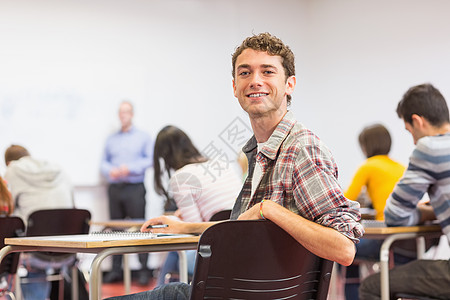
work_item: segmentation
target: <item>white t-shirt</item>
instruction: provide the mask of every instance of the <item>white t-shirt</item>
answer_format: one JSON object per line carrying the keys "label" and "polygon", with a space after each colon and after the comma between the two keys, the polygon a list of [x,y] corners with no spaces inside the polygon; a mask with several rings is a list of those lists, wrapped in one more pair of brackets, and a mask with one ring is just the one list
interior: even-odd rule
{"label": "white t-shirt", "polygon": [[[251,193],[251,197],[253,197],[253,195],[256,189],[259,184],[262,177],[262,168],[261,164],[257,161],[256,161],[252,179]],[[262,148],[265,144],[266,143],[258,143],[257,146],[257,153],[259,153]]]}
{"label": "white t-shirt", "polygon": [[204,222],[209,220],[213,214],[219,211],[227,209],[232,209],[238,195],[242,186],[241,179],[231,165],[216,161],[208,161],[201,163],[195,163],[187,165],[176,171],[169,181],[169,194],[175,201],[178,207],[182,220],[188,222]]}

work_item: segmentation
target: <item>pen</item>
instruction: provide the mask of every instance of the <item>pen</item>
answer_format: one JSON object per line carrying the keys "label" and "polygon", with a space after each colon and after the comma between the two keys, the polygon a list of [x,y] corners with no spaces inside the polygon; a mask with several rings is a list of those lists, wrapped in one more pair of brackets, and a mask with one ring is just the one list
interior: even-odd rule
{"label": "pen", "polygon": [[151,225],[147,226],[147,229],[151,229],[162,228],[168,227],[168,225],[166,224],[160,224],[158,225]]}

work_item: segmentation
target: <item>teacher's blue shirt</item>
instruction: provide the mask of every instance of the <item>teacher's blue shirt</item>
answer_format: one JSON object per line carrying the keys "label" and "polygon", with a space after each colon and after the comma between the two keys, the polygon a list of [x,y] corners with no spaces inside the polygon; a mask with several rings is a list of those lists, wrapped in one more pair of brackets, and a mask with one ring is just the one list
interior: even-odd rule
{"label": "teacher's blue shirt", "polygon": [[[120,183],[124,182],[129,183],[140,183],[144,182],[145,173],[147,168],[152,166],[153,146],[153,142],[149,135],[145,132],[137,129],[133,126],[126,132],[120,131],[112,135],[107,139],[101,165],[101,174],[111,183]],[[129,168],[130,173],[127,177],[123,177],[119,179],[113,180],[109,175],[111,168],[120,166],[125,165]]]}

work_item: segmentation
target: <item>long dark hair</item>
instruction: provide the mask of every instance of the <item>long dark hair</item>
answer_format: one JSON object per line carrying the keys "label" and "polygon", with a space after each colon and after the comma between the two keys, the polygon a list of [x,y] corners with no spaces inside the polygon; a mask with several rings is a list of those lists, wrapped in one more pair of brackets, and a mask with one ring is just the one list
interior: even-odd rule
{"label": "long dark hair", "polygon": [[[166,197],[166,210],[170,205],[172,200],[169,196],[168,192],[162,183],[162,178],[164,171],[167,173],[170,179],[172,170],[177,170],[188,164],[206,161],[207,159],[199,152],[185,132],[175,126],[169,125],[161,129],[157,136],[155,143],[153,159],[154,173],[154,185],[156,193]],[[164,162],[164,166],[161,166],[161,158]]]}

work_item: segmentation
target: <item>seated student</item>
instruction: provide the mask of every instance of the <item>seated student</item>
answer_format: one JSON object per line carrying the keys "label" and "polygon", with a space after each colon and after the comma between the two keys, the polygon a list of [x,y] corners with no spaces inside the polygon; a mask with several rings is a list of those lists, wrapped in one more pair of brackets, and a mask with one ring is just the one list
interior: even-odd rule
{"label": "seated student", "polygon": [[[387,202],[385,209],[385,222],[391,226],[408,226],[420,224],[428,220],[438,218],[443,232],[450,242],[450,124],[448,107],[442,94],[432,84],[422,84],[410,88],[404,95],[397,107],[397,114],[404,122],[406,130],[410,132],[416,146],[411,156],[408,168],[403,176],[397,184]],[[401,292],[440,299],[450,299],[450,252],[445,260],[418,260],[392,269],[389,273],[389,283],[391,295]],[[380,274],[374,274],[365,279],[362,283],[360,289],[360,296],[362,300],[369,300],[380,299]],[[418,204],[425,192],[429,194],[429,205]]]}
{"label": "seated student", "polygon": [[[405,171],[405,167],[388,156],[391,148],[391,137],[388,130],[382,124],[374,124],[363,129],[358,138],[361,149],[367,159],[357,170],[352,180],[350,185],[345,193],[345,197],[351,200],[357,200],[365,186],[372,205],[376,212],[375,220],[384,221],[384,209],[386,202],[394,187]],[[355,259],[378,259],[382,241],[362,238],[356,246],[357,251]],[[346,277],[345,294],[347,300],[358,299],[359,277],[359,267],[356,263],[346,268]]]}
{"label": "seated student", "polygon": [[6,183],[0,175],[0,216],[10,216],[14,209],[14,205],[10,191],[9,191]]}
{"label": "seated student", "polygon": [[[7,166],[6,171],[4,176],[10,187],[12,196],[15,203],[15,209],[13,215],[21,217],[25,224],[30,214],[35,211],[43,209],[64,208],[73,208],[74,204],[73,199],[72,186],[67,177],[60,167],[53,163],[37,159],[31,156],[26,148],[18,145],[12,145],[5,151],[5,162]],[[46,273],[49,268],[48,261],[44,261],[32,254],[22,254],[21,258],[22,265],[28,270],[27,278],[39,279],[22,285],[22,291],[25,299],[47,299],[50,292],[50,283],[45,280]]]}
{"label": "seated student", "polygon": [[[233,208],[231,219],[268,219],[290,234],[293,238],[314,254],[348,266],[353,260],[355,252],[355,244],[364,232],[360,223],[359,204],[345,198],[337,179],[338,170],[330,151],[316,135],[299,123],[287,109],[296,84],[294,54],[280,39],[268,33],[247,37],[236,50],[232,57],[233,91],[241,106],[249,116],[254,135],[243,148],[249,160],[249,173]],[[147,225],[168,224],[168,228],[154,229],[155,232],[190,233],[201,233],[214,223],[210,222],[195,223],[174,220],[166,215],[148,220],[140,229],[148,232]],[[189,299],[191,287],[184,283],[173,283],[159,287],[152,291],[119,297],[119,299]]]}
{"label": "seated student", "polygon": [[37,159],[31,156],[26,148],[18,145],[12,145],[5,151],[5,162],[7,166],[6,171],[4,176],[9,185],[15,205],[14,215],[21,217],[26,224],[29,215],[36,210],[58,208],[74,208],[72,186],[65,172],[56,164],[46,161]]}
{"label": "seated student", "polygon": [[[166,198],[166,202],[174,200],[177,208],[176,215],[185,222],[204,222],[209,221],[212,215],[219,211],[232,208],[241,188],[241,181],[236,171],[224,162],[208,159],[199,152],[190,139],[182,130],[174,126],[166,126],[157,135],[154,148],[154,181],[155,191]],[[164,285],[166,273],[178,271],[178,252],[170,252],[160,272],[157,285]],[[188,261],[188,273],[193,274],[196,250],[187,251]],[[164,170],[169,178],[168,188],[165,188],[163,182]]]}
{"label": "seated student", "polygon": [[384,209],[386,202],[394,187],[405,171],[405,167],[401,164],[391,159],[388,155],[391,148],[391,137],[388,130],[382,124],[374,124],[363,129],[358,138],[361,149],[367,159],[357,170],[348,188],[344,194],[346,198],[353,200],[357,200],[364,186],[370,199],[371,205],[376,211],[375,220],[384,221]]}

